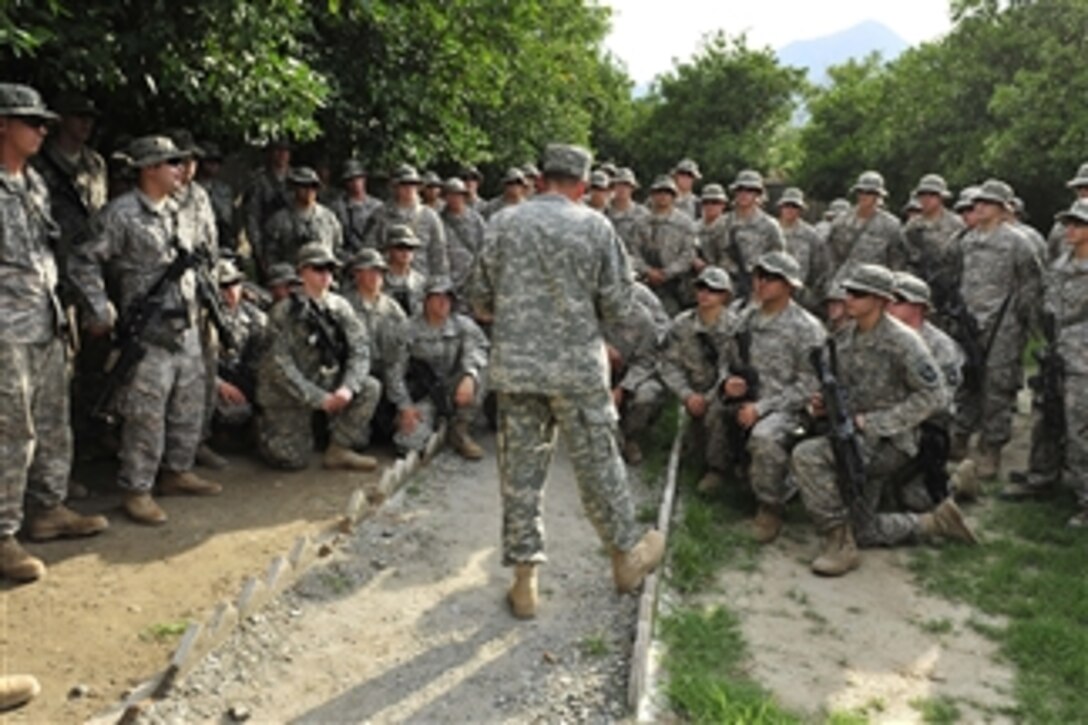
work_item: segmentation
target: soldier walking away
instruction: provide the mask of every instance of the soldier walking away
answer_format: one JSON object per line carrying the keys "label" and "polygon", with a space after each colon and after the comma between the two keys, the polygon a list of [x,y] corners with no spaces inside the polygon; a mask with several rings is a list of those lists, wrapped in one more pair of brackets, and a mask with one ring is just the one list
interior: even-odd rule
{"label": "soldier walking away", "polygon": [[49,193],[41,176],[27,162],[41,147],[48,123],[57,116],[47,109],[36,90],[24,85],[0,83],[0,314],[5,320],[0,332],[0,442],[5,453],[0,464],[0,576],[13,581],[35,581],[46,574],[44,562],[26,552],[15,539],[23,524],[25,499],[29,497],[35,510],[28,533],[35,540],[95,534],[108,527],[102,516],[84,517],[65,507],[72,461],[72,439],[70,431],[65,321],[55,289],[59,278],[53,251],[61,232],[50,212]]}
{"label": "soldier walking away", "polygon": [[654,530],[640,537],[616,432],[616,412],[610,395],[600,322],[619,319],[631,303],[630,269],[618,238],[608,220],[579,204],[585,191],[592,156],[577,146],[551,144],[543,155],[544,190],[520,206],[496,217],[490,226],[470,286],[471,303],[478,317],[493,319],[490,382],[498,394],[498,460],[503,502],[503,563],[516,569],[508,600],[515,617],[532,618],[538,609],[537,568],[544,561],[543,488],[559,429],[570,455],[586,512],[612,556],[613,581],[620,592],[634,591],[664,556],[664,538]]}

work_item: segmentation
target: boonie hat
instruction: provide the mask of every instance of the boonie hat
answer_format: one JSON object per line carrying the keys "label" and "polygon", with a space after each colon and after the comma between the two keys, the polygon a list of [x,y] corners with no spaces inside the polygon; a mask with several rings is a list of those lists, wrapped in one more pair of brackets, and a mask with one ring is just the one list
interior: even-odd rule
{"label": "boonie hat", "polygon": [[856,291],[868,293],[891,301],[895,300],[895,281],[894,274],[887,268],[881,265],[873,264],[861,264],[856,267],[851,275],[843,281],[842,285],[847,292]]}
{"label": "boonie hat", "polygon": [[715,266],[706,266],[696,279],[695,285],[704,287],[716,292],[733,292],[733,287],[729,274],[722,268]]}
{"label": "boonie hat", "polygon": [[364,269],[379,269],[383,270],[387,269],[387,265],[383,257],[377,250],[370,248],[364,248],[351,257],[347,265],[347,270],[352,271]]}
{"label": "boonie hat", "polygon": [[710,183],[703,187],[700,198],[702,202],[715,202],[728,203],[728,198],[724,189],[721,184],[715,183]]}
{"label": "boonie hat", "polygon": [[733,182],[729,187],[731,192],[741,189],[763,192],[764,188],[764,183],[762,175],[759,171],[750,169],[740,170]]}
{"label": "boonie hat", "polygon": [[795,289],[803,288],[804,284],[801,278],[800,265],[794,257],[785,251],[774,251],[763,254],[759,257],[755,265],[755,269],[760,269],[766,272],[783,278]]}
{"label": "boonie hat", "polygon": [[857,181],[850,189],[851,193],[874,193],[883,197],[887,196],[887,193],[883,176],[878,171],[865,171],[860,174]]}
{"label": "boonie hat", "polygon": [[317,241],[312,241],[304,244],[299,250],[297,256],[297,266],[300,268],[308,266],[322,268],[339,268],[341,265],[332,252],[324,243]]}
{"label": "boonie hat", "polygon": [[391,226],[386,230],[384,248],[399,247],[404,247],[417,248],[421,246],[421,242],[416,234],[409,226],[401,224],[396,224]]}
{"label": "boonie hat", "polygon": [[58,115],[46,107],[38,91],[27,85],[11,83],[0,83],[0,116],[29,117],[43,119],[49,121],[58,119]]}
{"label": "boonie hat", "polygon": [[894,276],[894,295],[907,303],[926,305],[927,308],[931,307],[931,291],[929,285],[922,279],[908,272],[896,272]]}

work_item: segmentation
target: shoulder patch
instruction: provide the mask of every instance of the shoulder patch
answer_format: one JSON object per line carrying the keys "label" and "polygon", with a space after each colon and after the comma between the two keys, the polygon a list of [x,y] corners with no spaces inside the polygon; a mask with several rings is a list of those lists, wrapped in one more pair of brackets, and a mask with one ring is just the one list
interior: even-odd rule
{"label": "shoulder patch", "polygon": [[927,359],[923,357],[916,362],[915,369],[919,378],[928,385],[934,386],[938,384],[940,379],[939,372],[935,366]]}

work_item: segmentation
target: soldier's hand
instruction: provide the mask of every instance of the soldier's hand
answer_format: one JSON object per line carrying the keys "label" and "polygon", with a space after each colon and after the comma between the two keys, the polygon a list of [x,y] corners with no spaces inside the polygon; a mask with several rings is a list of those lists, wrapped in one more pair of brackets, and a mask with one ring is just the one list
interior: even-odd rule
{"label": "soldier's hand", "polygon": [[646,272],[646,277],[648,285],[652,287],[657,287],[663,285],[666,280],[664,270],[657,268],[649,268]]}
{"label": "soldier's hand", "polygon": [[731,376],[726,379],[723,387],[726,397],[731,398],[742,398],[748,391],[747,381],[743,378],[739,376]]}
{"label": "soldier's hand", "polygon": [[621,408],[624,397],[624,390],[621,386],[617,386],[612,389],[612,397],[614,405],[618,411]]}
{"label": "soldier's hand", "polygon": [[759,417],[757,406],[753,403],[745,403],[739,410],[737,414],[737,422],[745,429],[750,429],[758,421]]}
{"label": "soldier's hand", "polygon": [[606,351],[609,364],[611,369],[616,370],[622,368],[623,364],[623,358],[619,350],[612,345],[606,343]]}
{"label": "soldier's hand", "polygon": [[866,419],[864,415],[859,413],[854,416],[854,423],[856,428],[860,431],[864,430],[866,425]]}
{"label": "soldier's hand", "polygon": [[690,415],[696,418],[700,418],[704,416],[706,412],[707,404],[705,397],[696,393],[689,396],[685,401],[685,406]]}
{"label": "soldier's hand", "polygon": [[826,415],[826,410],[822,394],[818,392],[812,395],[810,399],[810,405],[813,416],[822,417]]}
{"label": "soldier's hand", "polygon": [[474,400],[476,389],[476,383],[474,378],[470,375],[464,375],[458,385],[454,394],[454,401],[457,407],[466,407],[472,404]]}
{"label": "soldier's hand", "polygon": [[237,405],[244,405],[247,401],[245,394],[236,386],[226,381],[219,380],[217,384],[217,392],[219,397],[228,404]]}
{"label": "soldier's hand", "polygon": [[398,427],[401,433],[405,435],[411,435],[421,419],[421,414],[418,408],[410,407],[400,411],[398,418]]}
{"label": "soldier's hand", "polygon": [[351,390],[345,387],[341,387],[327,396],[322,405],[324,412],[332,414],[337,413],[344,409],[350,403],[354,396]]}

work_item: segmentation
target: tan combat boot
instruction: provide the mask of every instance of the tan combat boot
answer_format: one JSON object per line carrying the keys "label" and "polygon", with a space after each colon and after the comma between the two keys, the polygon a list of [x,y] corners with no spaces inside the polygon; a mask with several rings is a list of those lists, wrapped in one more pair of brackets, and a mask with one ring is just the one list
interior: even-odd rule
{"label": "tan combat boot", "polygon": [[464,458],[470,460],[481,460],[484,456],[484,450],[472,439],[469,429],[469,423],[466,421],[455,421],[450,431],[450,442],[454,449]]}
{"label": "tan combat boot", "polygon": [[783,509],[782,505],[760,503],[757,513],[752,523],[753,538],[759,543],[764,544],[774,541],[781,531],[783,524]]}
{"label": "tan combat boot", "polygon": [[957,501],[975,501],[982,497],[983,490],[978,476],[976,463],[970,459],[965,459],[958,464],[949,479],[949,487]]}
{"label": "tan combat boot", "polygon": [[229,461],[225,458],[214,451],[207,443],[200,445],[197,450],[195,458],[195,462],[202,467],[212,470],[223,470],[229,467]]}
{"label": "tan combat boot", "polygon": [[373,457],[359,454],[345,447],[332,443],[327,448],[323,457],[323,466],[328,469],[336,469],[362,471],[372,471],[377,469],[378,461]]}
{"label": "tan combat boot", "polygon": [[537,565],[530,563],[515,565],[515,578],[508,592],[507,598],[512,612],[517,619],[531,619],[535,617],[538,604],[537,571]]}
{"label": "tan combat boot", "polygon": [[662,534],[655,529],[646,533],[637,544],[628,551],[613,550],[612,563],[614,580],[617,591],[621,593],[630,593],[638,588],[646,576],[656,568],[662,560],[665,552],[665,540]]}
{"label": "tan combat boot", "polygon": [[0,537],[0,576],[16,582],[29,582],[37,580],[45,576],[47,570],[45,564],[39,559],[31,555],[23,549],[14,536]]}
{"label": "tan combat boot", "polygon": [[160,525],[165,523],[168,518],[166,514],[152,497],[150,493],[144,492],[126,494],[123,504],[126,513],[134,522],[146,525]]}
{"label": "tan combat boot", "polygon": [[811,564],[811,568],[814,573],[825,576],[841,576],[860,566],[860,556],[849,525],[844,524],[834,528],[824,535],[824,547],[821,553]]}
{"label": "tan combat boot", "polygon": [[107,519],[102,515],[86,516],[82,515],[70,509],[63,504],[59,504],[50,508],[42,510],[33,518],[29,527],[28,534],[31,539],[37,541],[43,541],[63,537],[80,537],[98,534],[108,528],[109,524]]}
{"label": "tan combat boot", "polygon": [[724,485],[724,476],[719,472],[712,470],[708,470],[699,481],[697,485],[697,491],[702,494],[710,494],[719,491]]}
{"label": "tan combat boot", "polygon": [[191,471],[179,472],[162,470],[159,476],[159,487],[161,495],[184,495],[207,496],[219,495],[222,491],[222,485],[200,477]]}
{"label": "tan combat boot", "polygon": [[995,478],[999,475],[1000,467],[1001,449],[984,444],[979,444],[977,456],[975,457],[976,467],[976,475],[981,480],[986,480]]}
{"label": "tan combat boot", "polygon": [[952,498],[947,498],[931,512],[920,516],[919,521],[923,534],[929,537],[941,537],[953,539],[972,544],[979,543],[977,537],[967,523],[958,507]]}
{"label": "tan combat boot", "polygon": [[28,702],[40,693],[41,688],[36,678],[30,675],[2,675],[0,679],[0,711],[5,711],[22,705]]}

